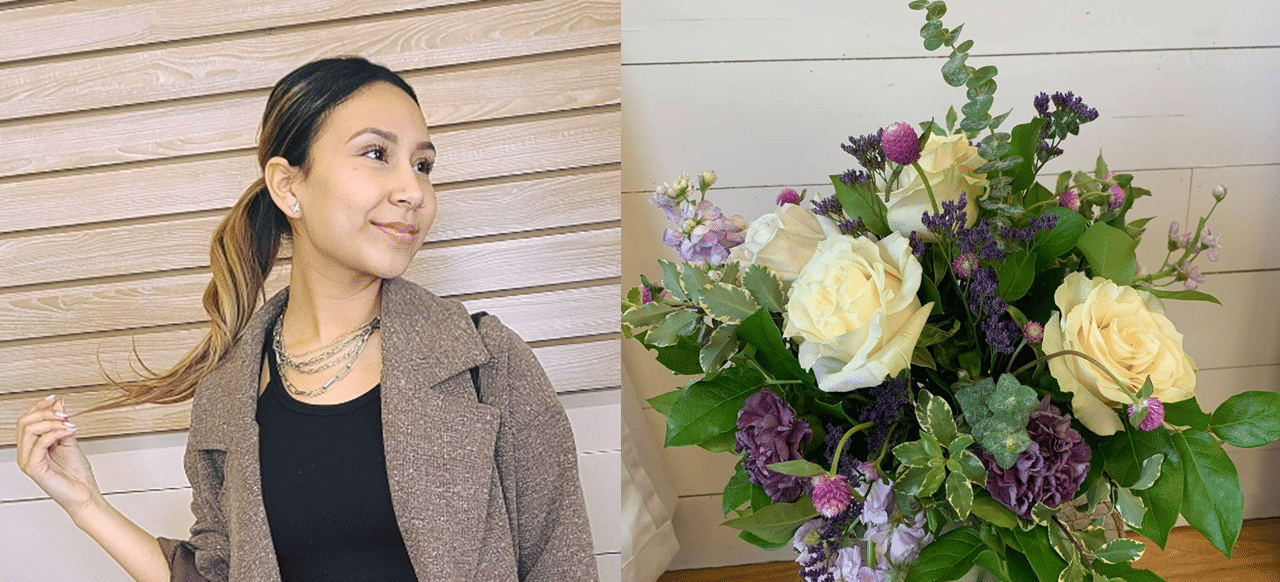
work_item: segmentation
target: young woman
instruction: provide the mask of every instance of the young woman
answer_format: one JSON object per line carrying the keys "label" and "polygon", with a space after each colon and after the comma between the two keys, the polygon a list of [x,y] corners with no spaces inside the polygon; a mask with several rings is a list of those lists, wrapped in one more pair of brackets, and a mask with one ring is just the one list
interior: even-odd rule
{"label": "young woman", "polygon": [[[436,153],[413,89],[392,71],[356,57],[310,62],[279,80],[269,97],[259,136],[258,161],[264,175],[247,190],[214,233],[211,254],[213,278],[203,297],[211,331],[171,371],[119,386],[124,395],[97,408],[194,400],[184,464],[192,486],[194,522],[189,541],[153,537],[113,508],[100,492],[59,398],[38,401],[18,422],[18,465],[138,582],[174,580],[287,581],[564,581],[597,579],[570,424],[528,345],[493,317],[471,318],[461,304],[399,279],[420,247],[436,213],[436,197],[429,177]],[[285,237],[292,241],[290,285],[253,311]]]}

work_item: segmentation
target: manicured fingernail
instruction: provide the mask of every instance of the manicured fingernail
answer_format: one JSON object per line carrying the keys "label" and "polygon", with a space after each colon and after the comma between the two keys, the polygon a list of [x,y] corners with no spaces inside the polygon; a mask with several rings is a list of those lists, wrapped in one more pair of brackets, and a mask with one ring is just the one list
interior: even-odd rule
{"label": "manicured fingernail", "polygon": [[55,416],[64,419],[68,418],[69,416],[68,414],[62,411],[55,411]]}
{"label": "manicured fingernail", "polygon": [[50,394],[44,398],[45,401],[54,399],[56,395],[52,394]]}
{"label": "manicured fingernail", "polygon": [[77,427],[76,426],[75,424],[69,421],[64,421],[64,425],[68,430],[75,431]]}

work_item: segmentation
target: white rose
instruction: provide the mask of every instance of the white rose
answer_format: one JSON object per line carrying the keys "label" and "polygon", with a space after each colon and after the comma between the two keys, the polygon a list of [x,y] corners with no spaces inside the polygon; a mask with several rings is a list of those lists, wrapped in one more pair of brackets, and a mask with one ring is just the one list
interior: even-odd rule
{"label": "white rose", "polygon": [[1055,293],[1055,302],[1061,311],[1053,314],[1045,327],[1042,347],[1047,354],[1067,349],[1078,351],[1098,360],[1127,385],[1123,390],[1106,374],[1084,359],[1069,354],[1049,360],[1050,371],[1062,390],[1073,393],[1072,409],[1077,419],[1096,434],[1109,435],[1123,429],[1123,422],[1112,408],[1131,404],[1149,375],[1154,389],[1154,396],[1164,402],[1181,401],[1195,396],[1196,363],[1182,349],[1182,336],[1166,316],[1160,300],[1146,291],[1119,285],[1100,276],[1090,279],[1079,271],[1067,276]]}
{"label": "white rose", "polygon": [[832,393],[874,386],[908,367],[916,344],[933,304],[921,305],[917,295],[923,271],[906,238],[895,232],[878,242],[844,235],[832,236],[821,242],[790,288],[784,335],[800,338],[799,359],[803,367],[814,371],[821,389]]}
{"label": "white rose", "polygon": [[773,213],[765,214],[751,222],[745,234],[745,241],[731,250],[730,258],[738,262],[763,265],[770,268],[783,282],[791,282],[797,278],[802,267],[810,260],[818,243],[830,236],[839,235],[839,229],[835,221],[825,216],[821,216],[794,204],[785,204]]}
{"label": "white rose", "polygon": [[943,201],[957,201],[962,193],[966,193],[966,227],[972,226],[977,220],[978,208],[976,201],[985,191],[987,181],[984,175],[977,174],[973,171],[987,162],[979,156],[975,147],[970,145],[964,133],[947,137],[931,135],[923,149],[918,164],[924,171],[923,177],[911,167],[904,168],[901,178],[909,181],[905,187],[895,190],[887,203],[887,222],[891,229],[906,236],[914,230],[925,240],[931,241],[935,240],[922,224],[921,217],[924,212],[934,213],[925,184],[926,178],[933,191],[941,212]]}

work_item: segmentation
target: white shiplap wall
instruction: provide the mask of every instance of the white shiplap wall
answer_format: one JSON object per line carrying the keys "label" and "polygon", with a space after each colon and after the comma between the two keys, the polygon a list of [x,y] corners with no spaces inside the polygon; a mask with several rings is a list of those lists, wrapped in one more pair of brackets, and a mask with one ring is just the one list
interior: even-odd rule
{"label": "white shiplap wall", "polygon": [[[405,277],[477,310],[493,312],[531,344],[561,398],[574,428],[580,472],[602,581],[620,580],[620,390],[617,297],[620,241],[620,0],[302,0],[295,2],[152,0],[0,1],[0,426],[0,580],[26,582],[60,579],[122,582],[129,578],[92,540],[75,530],[65,514],[16,468],[14,419],[47,393],[62,394],[74,416],[104,395],[98,358],[110,373],[127,376],[131,346],[155,369],[174,364],[208,326],[199,300],[208,276],[208,237],[224,213],[258,173],[253,157],[257,126],[272,83],[300,64],[326,56],[355,53],[399,72],[416,90],[441,155],[434,179],[440,199],[436,223]],[[189,486],[181,465],[191,404],[147,406],[77,417],[80,441],[108,498],[152,534],[184,539],[192,521]],[[287,283],[288,251],[266,285],[271,293]]]}
{"label": "white shiplap wall", "polygon": [[[1073,90],[1102,115],[1065,143],[1066,155],[1048,165],[1047,172],[1091,168],[1100,148],[1113,169],[1130,173],[1157,196],[1142,200],[1136,216],[1158,215],[1138,255],[1141,263],[1154,268],[1163,258],[1163,235],[1170,219],[1186,224],[1208,210],[1213,185],[1228,182],[1231,193],[1210,224],[1225,240],[1221,261],[1199,265],[1209,276],[1202,289],[1218,296],[1225,306],[1171,301],[1165,304],[1199,365],[1198,398],[1207,409],[1249,388],[1280,391],[1280,312],[1273,307],[1280,269],[1280,111],[1273,102],[1280,85],[1280,8],[1267,1],[1036,2],[957,0],[948,2],[947,27],[965,23],[963,38],[975,40],[969,64],[999,66],[996,112],[1014,109],[1007,126],[1029,120],[1035,93]],[[637,285],[640,273],[660,278],[656,258],[678,258],[659,241],[666,217],[645,203],[651,188],[684,172],[716,171],[720,177],[711,199],[727,211],[751,218],[769,210],[781,186],[831,194],[827,176],[857,165],[837,144],[892,122],[942,118],[948,106],[964,104],[963,89],[946,86],[938,72],[946,55],[925,51],[918,35],[924,14],[906,8],[907,2],[712,0],[694,3],[654,0],[623,4],[623,286]],[[790,549],[771,553],[754,549],[720,526],[719,494],[732,471],[734,456],[685,447],[664,450],[681,499],[675,521],[682,548],[672,570],[794,558]],[[1231,452],[1246,491],[1245,517],[1280,516],[1280,495],[1268,478],[1280,461],[1280,444]],[[623,364],[644,399],[681,384],[634,341],[623,342]],[[660,441],[666,422],[649,407],[643,412]]]}

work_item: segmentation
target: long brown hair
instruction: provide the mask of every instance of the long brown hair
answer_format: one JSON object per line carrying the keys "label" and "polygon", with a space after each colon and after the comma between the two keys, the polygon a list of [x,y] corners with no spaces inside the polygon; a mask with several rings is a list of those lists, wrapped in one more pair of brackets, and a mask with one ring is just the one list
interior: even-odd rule
{"label": "long brown hair", "polygon": [[[85,411],[90,412],[147,403],[174,404],[193,398],[198,381],[215,368],[246,328],[260,296],[265,299],[264,283],[275,263],[283,239],[291,234],[290,223],[275,205],[262,177],[247,188],[213,233],[210,255],[212,278],[203,295],[203,305],[210,318],[210,330],[174,367],[159,374],[143,365],[137,380],[119,381],[104,373],[108,383],[120,394]],[[268,99],[260,127],[257,151],[258,166],[263,169],[270,158],[281,156],[293,166],[301,168],[304,175],[310,170],[310,145],[330,111],[360,89],[375,82],[387,82],[404,90],[417,103],[417,97],[412,87],[391,70],[358,57],[341,57],[314,61],[295,69],[276,83]]]}

